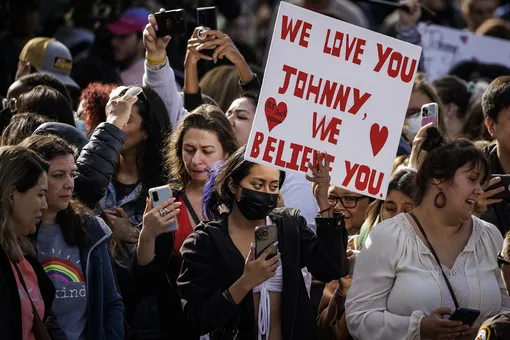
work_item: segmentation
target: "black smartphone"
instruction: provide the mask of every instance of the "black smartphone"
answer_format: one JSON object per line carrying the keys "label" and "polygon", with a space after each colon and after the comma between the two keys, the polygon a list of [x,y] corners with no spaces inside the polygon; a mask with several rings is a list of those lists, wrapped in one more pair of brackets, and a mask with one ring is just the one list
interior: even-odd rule
{"label": "black smartphone", "polygon": [[461,321],[466,325],[472,326],[475,321],[476,321],[480,314],[479,310],[464,308],[457,308],[454,313],[450,316],[449,320],[456,321]]}
{"label": "black smartphone", "polygon": [[[212,6],[213,7],[205,7],[197,8],[197,27],[203,27],[208,30],[217,30],[217,24],[216,7]],[[212,56],[215,49],[209,49],[207,50],[203,50],[200,52],[208,56]],[[198,32],[198,38],[203,39],[200,32]]]}
{"label": "black smartphone", "polygon": [[[256,258],[258,258],[264,251],[275,243],[278,239],[278,230],[276,225],[266,225],[260,226],[255,228],[255,246]],[[276,255],[278,251],[273,251],[268,257],[268,259]]]}
{"label": "black smartphone", "polygon": [[158,25],[158,30],[156,33],[158,37],[171,36],[175,36],[186,33],[186,15],[184,9],[175,9],[177,10],[161,11],[154,14]]}
{"label": "black smartphone", "polygon": [[501,181],[487,188],[485,191],[489,191],[490,190],[495,189],[501,186],[504,186],[505,190],[494,195],[494,196],[488,198],[491,199],[502,199],[506,201],[510,202],[510,175],[504,174],[494,174],[490,176],[492,177],[491,178],[497,177],[501,177]]}

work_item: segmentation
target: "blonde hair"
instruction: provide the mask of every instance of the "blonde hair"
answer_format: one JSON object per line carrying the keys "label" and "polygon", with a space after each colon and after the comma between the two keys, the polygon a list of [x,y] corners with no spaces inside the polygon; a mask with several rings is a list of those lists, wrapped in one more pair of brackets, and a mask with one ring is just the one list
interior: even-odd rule
{"label": "blonde hair", "polygon": [[1,190],[0,197],[0,247],[7,255],[11,262],[19,262],[24,254],[35,254],[34,250],[27,238],[19,235],[16,231],[12,221],[13,208],[10,196],[14,190],[23,193],[28,191],[36,185],[41,175],[48,171],[49,164],[42,159],[34,152],[25,148],[17,146],[4,146],[0,148],[0,186]]}
{"label": "blonde hair", "polygon": [[239,83],[240,78],[235,66],[227,65],[216,67],[204,75],[199,84],[203,94],[210,96],[219,106],[223,112],[227,112],[228,109],[233,101],[237,99],[242,93],[242,89]]}

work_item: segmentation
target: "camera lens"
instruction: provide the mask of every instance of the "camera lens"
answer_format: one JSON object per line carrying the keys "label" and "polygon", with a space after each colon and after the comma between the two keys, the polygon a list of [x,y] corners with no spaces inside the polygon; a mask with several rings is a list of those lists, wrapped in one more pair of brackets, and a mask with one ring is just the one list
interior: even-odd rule
{"label": "camera lens", "polygon": [[153,202],[159,201],[159,196],[157,192],[156,191],[152,193],[152,198]]}

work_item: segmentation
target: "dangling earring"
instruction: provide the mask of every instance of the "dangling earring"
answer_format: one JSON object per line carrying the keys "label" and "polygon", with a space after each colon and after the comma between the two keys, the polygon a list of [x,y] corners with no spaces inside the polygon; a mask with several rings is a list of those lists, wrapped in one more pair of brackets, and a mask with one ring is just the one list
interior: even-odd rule
{"label": "dangling earring", "polygon": [[445,194],[441,191],[435,196],[434,201],[434,203],[435,207],[440,209],[445,207],[446,206],[446,202],[447,200]]}

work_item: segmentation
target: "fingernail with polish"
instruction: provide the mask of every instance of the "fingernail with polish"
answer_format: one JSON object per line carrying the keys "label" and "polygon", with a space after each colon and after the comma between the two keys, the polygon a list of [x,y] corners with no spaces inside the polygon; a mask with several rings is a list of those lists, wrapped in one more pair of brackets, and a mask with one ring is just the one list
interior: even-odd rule
{"label": "fingernail with polish", "polygon": [[277,240],[274,244],[276,247],[278,245],[278,241]]}
{"label": "fingernail with polish", "polygon": [[154,28],[155,28],[155,31],[158,31],[159,28],[157,24]]}

